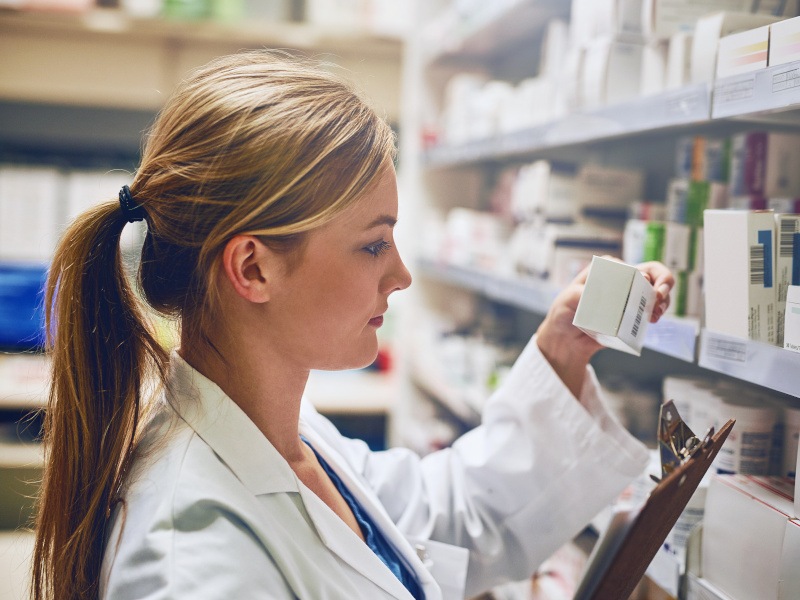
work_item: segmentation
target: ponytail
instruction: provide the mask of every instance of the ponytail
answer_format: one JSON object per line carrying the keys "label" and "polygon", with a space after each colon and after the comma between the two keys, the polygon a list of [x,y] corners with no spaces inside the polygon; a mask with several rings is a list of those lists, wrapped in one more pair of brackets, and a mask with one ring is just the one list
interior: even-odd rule
{"label": "ponytail", "polygon": [[34,600],[62,600],[98,598],[99,577],[106,535],[105,528],[113,507],[120,497],[120,488],[131,463],[142,406],[143,383],[155,374],[163,381],[168,356],[148,330],[139,303],[124,272],[119,245],[120,235],[126,222],[118,203],[106,203],[85,212],[68,229],[59,243],[48,277],[45,298],[48,350],[52,359],[50,392],[44,421],[44,445],[47,458],[37,512],[32,586]]}

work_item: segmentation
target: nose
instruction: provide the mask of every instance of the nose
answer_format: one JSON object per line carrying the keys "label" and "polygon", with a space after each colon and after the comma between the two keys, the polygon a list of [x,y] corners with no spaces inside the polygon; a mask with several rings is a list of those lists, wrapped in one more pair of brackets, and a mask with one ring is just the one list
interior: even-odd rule
{"label": "nose", "polygon": [[400,255],[396,253],[396,260],[393,261],[392,267],[385,278],[385,293],[388,294],[408,288],[413,280]]}

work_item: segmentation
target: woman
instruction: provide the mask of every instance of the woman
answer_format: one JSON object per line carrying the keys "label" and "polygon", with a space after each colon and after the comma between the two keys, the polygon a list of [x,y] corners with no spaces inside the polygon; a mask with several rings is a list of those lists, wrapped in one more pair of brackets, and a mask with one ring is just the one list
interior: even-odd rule
{"label": "woman", "polygon": [[[582,279],[563,291],[501,389],[487,402],[483,424],[447,449],[421,459],[402,449],[373,453],[362,442],[345,439],[301,397],[310,369],[344,369],[368,365],[377,355],[376,333],[391,294],[412,282],[392,240],[397,211],[393,133],[347,85],[322,70],[277,53],[257,52],[218,59],[188,79],[164,108],[150,133],[133,185],[120,191],[120,202],[103,204],[81,216],[64,235],[51,269],[46,302],[53,363],[52,386],[45,427],[48,456],[38,517],[33,584],[34,598],[434,598],[471,596],[501,581],[528,576],[543,559],[572,536],[642,470],[648,455],[602,407],[588,360],[600,347],[570,325]],[[138,282],[145,302],[159,313],[180,319],[180,348],[167,355],[150,333],[139,302],[128,285],[119,255],[119,235],[127,221],[148,222]],[[643,265],[659,291],[659,315],[666,306],[673,278],[662,265]]]}

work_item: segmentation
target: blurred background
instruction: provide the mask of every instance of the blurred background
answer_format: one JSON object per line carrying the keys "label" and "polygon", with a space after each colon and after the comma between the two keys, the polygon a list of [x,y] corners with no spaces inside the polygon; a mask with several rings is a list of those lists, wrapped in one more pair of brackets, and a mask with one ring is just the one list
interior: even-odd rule
{"label": "blurred background", "polygon": [[[556,293],[597,255],[614,255],[630,263],[660,259],[676,272],[677,282],[669,315],[646,331],[641,356],[603,349],[592,363],[618,420],[653,449],[653,463],[616,506],[642,501],[660,470],[657,448],[658,413],[663,400],[673,399],[689,426],[699,435],[735,416],[740,433],[715,468],[744,499],[737,510],[711,478],[704,482],[637,589],[635,598],[787,598],[800,551],[798,509],[792,500],[800,423],[800,357],[789,349],[787,289],[800,283],[800,83],[800,22],[797,0],[504,0],[0,0],[0,600],[25,598],[34,501],[43,458],[39,437],[49,368],[43,350],[41,291],[49,260],[63,227],[88,206],[113,198],[137,169],[142,138],[167,95],[189,71],[217,56],[251,48],[282,48],[324,60],[357,84],[398,134],[401,206],[396,241],[416,283],[395,297],[380,334],[380,355],[365,370],[312,374],[306,396],[346,434],[363,438],[376,450],[402,444],[426,455],[479,424],[481,410],[539,324]],[[609,523],[612,506],[560,551],[530,580],[510,583],[487,594],[485,599],[556,600],[571,598],[592,545]],[[770,209],[770,248],[747,240],[748,218]],[[135,267],[144,224],[128,225],[122,240],[125,261]],[[755,501],[743,482],[767,482],[779,491]],[[176,344],[173,324],[156,322],[164,346]],[[742,228],[705,210],[736,214]],[[752,296],[753,280],[767,297]],[[756,567],[748,564],[754,554],[765,557]],[[769,505],[777,521],[758,512]],[[700,543],[703,519],[711,526]]]}

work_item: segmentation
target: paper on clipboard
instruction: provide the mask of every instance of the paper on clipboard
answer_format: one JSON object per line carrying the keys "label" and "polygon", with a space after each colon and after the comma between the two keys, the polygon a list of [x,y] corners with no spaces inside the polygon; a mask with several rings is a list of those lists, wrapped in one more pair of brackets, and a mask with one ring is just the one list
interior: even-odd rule
{"label": "paper on clipboard", "polygon": [[643,504],[637,507],[620,509],[614,513],[608,527],[596,544],[573,600],[618,600],[630,596],[685,507],[735,423],[730,419],[715,436],[711,430],[701,442],[680,426],[674,418],[678,412],[665,405],[669,427],[660,431],[660,441],[667,441],[662,435],[674,436],[667,446],[675,449],[678,456],[685,455],[685,459],[662,466],[662,473],[667,472]]}

